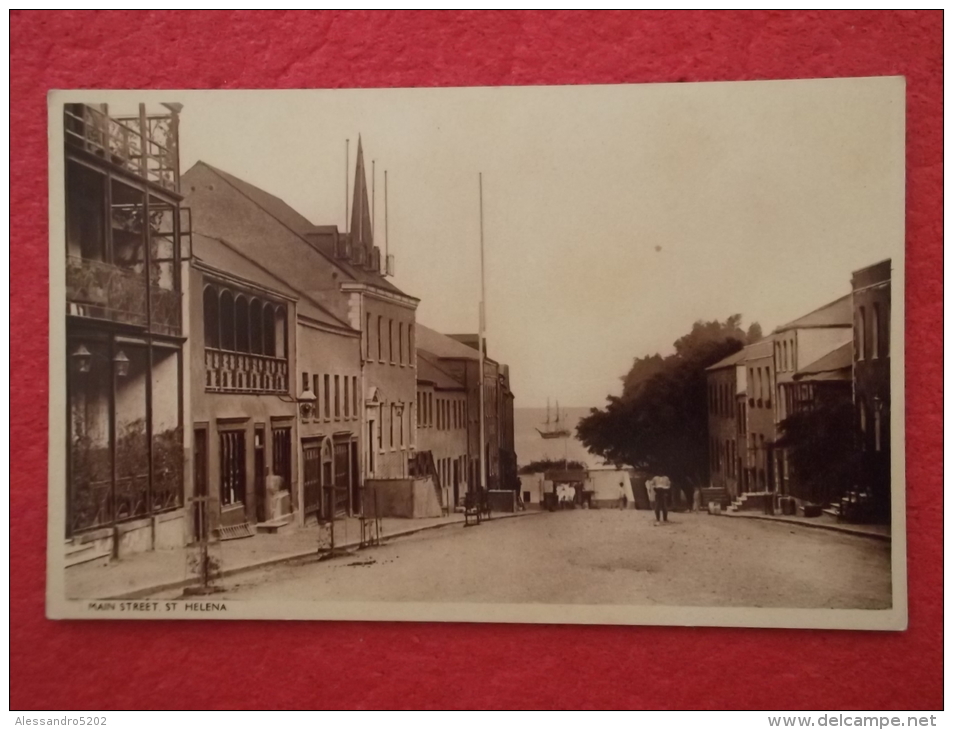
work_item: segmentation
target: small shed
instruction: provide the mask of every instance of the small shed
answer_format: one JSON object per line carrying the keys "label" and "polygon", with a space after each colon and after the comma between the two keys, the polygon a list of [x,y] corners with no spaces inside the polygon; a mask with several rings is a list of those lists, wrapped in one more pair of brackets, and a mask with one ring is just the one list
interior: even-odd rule
{"label": "small shed", "polygon": [[588,476],[584,489],[592,492],[592,505],[599,508],[612,507],[618,507],[621,487],[626,500],[626,506],[630,509],[636,508],[636,502],[631,480],[627,470],[606,467],[588,469]]}

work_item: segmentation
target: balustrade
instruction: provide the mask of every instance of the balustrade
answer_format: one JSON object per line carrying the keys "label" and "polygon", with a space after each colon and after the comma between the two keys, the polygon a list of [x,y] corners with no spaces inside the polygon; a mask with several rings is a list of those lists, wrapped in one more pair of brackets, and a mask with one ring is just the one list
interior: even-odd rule
{"label": "balustrade", "polygon": [[205,352],[206,378],[206,390],[213,392],[282,393],[288,393],[288,361],[284,359],[261,355],[222,350],[206,347]]}

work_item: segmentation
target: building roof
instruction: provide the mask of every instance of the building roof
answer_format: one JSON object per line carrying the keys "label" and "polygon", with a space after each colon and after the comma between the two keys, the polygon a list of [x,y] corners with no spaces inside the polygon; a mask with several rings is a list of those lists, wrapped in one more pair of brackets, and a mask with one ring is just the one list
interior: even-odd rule
{"label": "building roof", "polygon": [[479,360],[479,351],[449,337],[418,323],[417,327],[416,342],[419,348],[428,352],[439,358],[475,360]]}
{"label": "building roof", "polygon": [[437,388],[445,390],[458,389],[464,389],[464,384],[441,368],[431,354],[418,349],[417,352],[417,378],[418,382],[426,382],[434,384]]}
{"label": "building roof", "polygon": [[844,327],[852,327],[852,309],[851,294],[846,295],[786,324],[776,328],[775,333],[797,329]]}
{"label": "building roof", "polygon": [[744,353],[742,360],[746,361],[765,358],[769,357],[773,358],[773,346],[774,338],[772,334],[754,343],[745,347],[742,352]]}
{"label": "building roof", "polygon": [[274,291],[296,301],[298,314],[333,327],[355,331],[348,324],[331,313],[318,303],[277,276],[263,265],[240,251],[225,239],[192,232],[192,253],[194,258],[221,272]]}
{"label": "building roof", "polygon": [[713,371],[727,368],[735,365],[745,359],[745,349],[743,348],[705,369],[708,371]]}
{"label": "building roof", "polygon": [[853,340],[848,340],[825,354],[813,362],[797,371],[794,375],[794,380],[803,381],[850,380],[853,361]]}
{"label": "building roof", "polygon": [[[260,209],[299,237],[303,245],[317,252],[329,263],[343,272],[352,280],[371,285],[393,293],[404,294],[383,276],[375,272],[353,266],[348,262],[335,257],[333,249],[334,238],[327,233],[337,229],[333,226],[316,226],[281,199],[233,175],[200,160],[195,166],[204,166],[235,189]],[[269,258],[274,254],[269,250]]]}

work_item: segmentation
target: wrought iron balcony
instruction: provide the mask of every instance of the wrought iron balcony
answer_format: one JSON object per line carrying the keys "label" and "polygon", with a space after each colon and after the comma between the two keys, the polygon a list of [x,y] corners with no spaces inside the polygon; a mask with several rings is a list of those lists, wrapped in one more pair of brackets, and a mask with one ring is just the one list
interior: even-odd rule
{"label": "wrought iron balcony", "polygon": [[237,352],[206,347],[205,352],[206,378],[206,390],[213,392],[242,393],[266,393],[275,394],[288,392],[288,363],[286,359],[254,354]]}
{"label": "wrought iron balcony", "polygon": [[[148,325],[146,280],[143,273],[75,256],[68,256],[66,271],[67,299],[67,310],[69,314],[144,327]],[[180,292],[160,288],[156,286],[151,291],[152,309],[152,331],[160,334],[180,335],[182,326],[182,297]]]}
{"label": "wrought iron balcony", "polygon": [[87,104],[66,104],[64,111],[64,126],[66,143],[102,158],[149,182],[173,192],[178,192],[178,166],[177,119],[176,114],[113,118],[104,111]]}

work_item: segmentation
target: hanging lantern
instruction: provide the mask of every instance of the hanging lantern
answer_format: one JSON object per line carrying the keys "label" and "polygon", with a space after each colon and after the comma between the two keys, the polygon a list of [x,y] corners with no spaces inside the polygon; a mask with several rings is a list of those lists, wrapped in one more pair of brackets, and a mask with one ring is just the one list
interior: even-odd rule
{"label": "hanging lantern", "polygon": [[81,343],[73,352],[71,356],[75,365],[77,372],[85,374],[90,372],[92,356],[89,350]]}
{"label": "hanging lantern", "polygon": [[316,395],[308,388],[306,387],[299,396],[298,399],[300,414],[302,419],[305,420],[309,419],[312,415],[317,399]]}
{"label": "hanging lantern", "polygon": [[130,362],[127,356],[121,350],[120,349],[113,358],[114,370],[116,376],[121,377],[125,377],[128,375]]}

